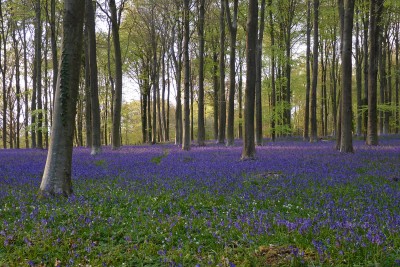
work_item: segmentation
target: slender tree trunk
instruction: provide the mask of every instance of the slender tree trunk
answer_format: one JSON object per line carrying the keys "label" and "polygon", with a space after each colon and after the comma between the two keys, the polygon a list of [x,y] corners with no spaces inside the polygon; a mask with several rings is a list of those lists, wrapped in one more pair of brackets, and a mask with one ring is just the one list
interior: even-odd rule
{"label": "slender tree trunk", "polygon": [[[58,68],[58,54],[57,50],[56,29],[56,15],[55,10],[56,0],[51,0],[51,9],[50,26],[50,30],[51,38],[50,36],[51,44],[52,55],[53,69],[53,85],[52,89],[53,89],[52,103],[54,104],[55,100],[55,95],[57,82]],[[50,119],[52,122],[52,111],[51,113]],[[53,109],[53,107],[51,107],[51,112]]]}
{"label": "slender tree trunk", "polygon": [[147,138],[149,143],[153,142],[152,141],[152,127],[151,104],[151,88],[149,84],[147,87],[148,88],[147,91],[148,92],[147,95],[147,117],[148,115],[147,121],[148,129],[147,134],[148,132],[148,138]]}
{"label": "slender tree trunk", "polygon": [[309,141],[309,135],[310,113],[310,102],[311,74],[310,62],[311,52],[311,0],[307,0],[307,17],[306,48],[306,95],[304,123],[304,132],[303,136],[304,140]]}
{"label": "slender tree trunk", "polygon": [[342,93],[341,104],[342,108],[341,125],[341,141],[340,152],[353,153],[352,134],[352,45],[353,21],[355,0],[344,0],[344,21],[342,31],[342,49],[341,53],[342,61]]}
{"label": "slender tree trunk", "polygon": [[92,120],[91,109],[92,111],[91,104],[91,99],[90,78],[90,67],[89,58],[88,31],[88,27],[85,27],[84,32],[84,41],[87,45],[85,47],[85,111],[86,133],[86,147],[91,148],[92,144]]}
{"label": "slender tree trunk", "polygon": [[16,101],[17,106],[16,115],[16,139],[15,146],[17,149],[20,148],[20,126],[21,104],[21,95],[20,74],[20,55],[17,37],[16,39],[17,23],[15,22],[14,21],[12,34],[13,40],[13,45],[15,57],[15,73]]}
{"label": "slender tree trunk", "polygon": [[[363,57],[364,63],[363,61],[364,85],[364,94],[362,102],[364,107],[368,107],[368,103],[369,73],[369,53],[368,49],[369,31],[369,17],[366,13],[364,18],[363,16],[363,51],[364,55]],[[363,113],[364,140],[368,139],[367,138],[368,118],[368,109],[365,109]]]}
{"label": "slender tree trunk", "polygon": [[158,70],[157,47],[157,40],[155,28],[156,27],[155,22],[154,11],[154,7],[152,7],[151,16],[152,16],[151,33],[151,38],[152,56],[151,79],[153,92],[152,111],[153,112],[152,117],[153,115],[152,124],[152,138],[151,140],[152,144],[156,144],[158,135],[157,130],[157,97],[159,89],[158,86]]}
{"label": "slender tree trunk", "polygon": [[260,23],[259,27],[257,44],[256,65],[256,76],[255,99],[255,112],[256,120],[255,125],[256,137],[256,145],[261,146],[263,145],[263,135],[262,112],[262,48],[264,31],[265,19],[265,11],[266,1],[262,0],[261,2],[260,19]]}
{"label": "slender tree trunk", "polygon": [[227,146],[231,146],[234,145],[234,106],[236,83],[235,78],[236,80],[236,65],[235,67],[236,59],[236,50],[237,28],[238,1],[239,0],[233,0],[233,16],[231,16],[228,0],[224,0],[224,2],[226,13],[228,28],[230,35],[230,82],[228,104],[228,111],[227,134]]}
{"label": "slender tree trunk", "polygon": [[24,17],[22,24],[23,32],[23,53],[24,79],[24,122],[25,142],[25,148],[29,148],[29,136],[28,123],[29,111],[28,104],[29,106],[28,95],[28,77],[27,56],[27,51],[26,30],[26,21]]}
{"label": "slender tree trunk", "polygon": [[400,49],[399,37],[400,31],[400,22],[397,22],[395,26],[395,62],[396,66],[395,67],[396,71],[395,80],[395,105],[396,109],[395,120],[395,133],[398,134],[400,129],[400,114],[399,97],[400,77],[400,59],[399,61]]}
{"label": "slender tree trunk", "polygon": [[383,11],[383,0],[370,0],[370,20],[369,31],[370,35],[369,41],[370,45],[369,62],[369,74],[368,78],[369,82],[368,93],[368,116],[367,139],[367,145],[378,145],[377,117],[377,77],[378,67],[379,43],[379,33],[381,28],[380,24]]}
{"label": "slender tree trunk", "polygon": [[92,136],[91,151],[91,155],[98,155],[101,151],[101,142],[100,127],[101,129],[100,112],[99,98],[98,87],[98,76],[96,43],[95,22],[95,13],[92,0],[85,0],[86,16],[86,25],[88,33],[88,46],[89,58],[90,80],[90,84],[91,120]]}
{"label": "slender tree trunk", "polygon": [[44,196],[51,195],[60,195],[69,196],[72,192],[71,169],[73,141],[74,122],[76,111],[76,103],[79,87],[79,81],[82,45],[84,6],[84,2],[80,0],[65,0],[63,24],[63,40],[62,47],[61,68],[58,77],[55,105],[54,120],[52,126],[52,132],[50,145],[40,189],[40,195]]}
{"label": "slender tree trunk", "polygon": [[219,130],[218,126],[219,118],[219,93],[218,72],[218,55],[216,51],[214,51],[213,54],[213,90],[213,97],[214,103],[213,101],[214,119],[213,130],[214,134],[214,138],[218,143]]}
{"label": "slender tree trunk", "polygon": [[238,135],[239,139],[242,139],[243,137],[243,77],[242,79],[243,73],[243,62],[242,55],[239,61],[239,68],[238,95],[238,104],[239,112],[238,117],[239,121],[238,126]]}
{"label": "slender tree trunk", "polygon": [[161,103],[161,124],[162,132],[162,139],[164,142],[167,141],[167,135],[166,131],[167,131],[166,121],[165,102],[166,81],[166,66],[165,59],[166,55],[165,48],[166,46],[165,41],[163,45],[162,61],[161,65],[162,69],[162,84]]}
{"label": "slender tree trunk", "polygon": [[314,42],[313,47],[313,70],[312,79],[311,102],[311,112],[310,116],[311,122],[311,131],[310,142],[318,142],[317,129],[317,92],[318,70],[318,53],[319,39],[318,41],[319,33],[319,0],[314,0],[313,3],[314,14],[313,27],[314,33],[313,38]]}
{"label": "slender tree trunk", "polygon": [[245,101],[245,112],[244,117],[245,131],[243,148],[242,155],[242,159],[254,159],[256,152],[255,148],[254,131],[255,86],[255,82],[254,78],[256,73],[256,58],[258,23],[258,0],[249,0],[249,5],[247,23],[247,42],[246,63],[247,69],[246,78]]}
{"label": "slender tree trunk", "polygon": [[356,67],[356,77],[357,97],[357,104],[356,125],[356,135],[361,137],[362,133],[362,60],[360,42],[360,30],[358,18],[357,17],[356,24],[356,36],[355,53],[356,53],[355,57],[356,63],[355,61]]}
{"label": "slender tree trunk", "polygon": [[[379,80],[380,84],[379,89],[379,103],[380,105],[384,105],[386,101],[385,96],[385,92],[387,89],[387,83],[386,62],[386,50],[387,48],[385,42],[384,33],[380,33],[380,52],[379,54],[380,56],[378,60],[379,64]],[[385,113],[383,110],[379,111],[379,120],[378,118],[379,125],[379,129],[378,133],[382,135],[383,134],[387,134],[386,130],[385,132],[384,121]]]}
{"label": "slender tree trunk", "polygon": [[2,46],[0,49],[0,70],[2,74],[2,91],[3,99],[2,130],[2,136],[3,148],[7,148],[7,99],[6,82],[7,60],[7,56],[6,43],[7,39],[5,33],[4,16],[2,6],[3,5],[1,1],[0,2],[0,10],[1,32],[1,36]]}
{"label": "slender tree trunk", "polygon": [[115,92],[113,101],[114,103],[113,108],[112,141],[112,149],[118,149],[121,145],[121,130],[120,132],[121,124],[121,118],[122,96],[122,63],[120,43],[119,32],[119,26],[116,7],[115,0],[109,0],[109,4],[111,15],[111,20],[113,40],[114,47],[115,67]]}
{"label": "slender tree trunk", "polygon": [[167,89],[167,104],[166,121],[166,141],[169,141],[170,139],[170,133],[169,135],[170,127],[170,69],[169,65],[170,61],[168,59],[167,64],[167,82],[168,80]]}
{"label": "slender tree trunk", "polygon": [[183,138],[182,149],[187,151],[191,149],[190,134],[190,113],[189,100],[190,94],[189,96],[190,84],[190,72],[189,49],[189,40],[190,36],[189,19],[189,0],[184,0],[184,41],[183,45],[184,61],[184,117]]}
{"label": "slender tree trunk", "polygon": [[199,146],[205,146],[205,129],[204,106],[204,50],[204,44],[205,46],[204,33],[205,6],[205,0],[199,0],[199,21],[198,25],[199,45],[199,78],[198,101],[198,131],[197,140]]}
{"label": "slender tree trunk", "polygon": [[42,101],[42,73],[41,69],[42,61],[41,55],[42,47],[42,32],[41,11],[41,7],[40,0],[37,0],[35,6],[35,11],[36,15],[35,22],[35,47],[36,69],[36,82],[37,104],[38,111],[37,118],[37,148],[42,149],[43,147],[42,121],[43,120]]}
{"label": "slender tree trunk", "polygon": [[220,77],[219,86],[219,124],[218,139],[218,143],[222,144],[225,143],[226,118],[226,107],[225,84],[225,9],[224,0],[221,0],[220,3],[221,7],[220,12],[220,44],[219,65]]}

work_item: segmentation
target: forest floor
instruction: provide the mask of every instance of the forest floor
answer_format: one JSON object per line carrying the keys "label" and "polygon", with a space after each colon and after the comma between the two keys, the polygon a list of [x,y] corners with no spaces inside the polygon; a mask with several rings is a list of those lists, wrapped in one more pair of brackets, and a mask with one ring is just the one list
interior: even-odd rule
{"label": "forest floor", "polygon": [[134,146],[126,146],[116,151],[104,147],[102,154],[92,157],[88,148],[75,148],[73,156],[73,183],[74,195],[68,198],[39,199],[37,196],[47,151],[31,149],[21,150],[0,150],[0,266],[307,266],[400,266],[400,137],[381,137],[379,147],[368,147],[361,141],[354,141],[355,154],[342,154],[334,149],[335,141],[323,141],[316,143],[293,141],[266,142],[265,146],[257,147],[257,160],[240,161],[242,147],[238,140],[233,148],[209,143],[204,147],[193,146],[190,151],[183,151],[173,144]]}

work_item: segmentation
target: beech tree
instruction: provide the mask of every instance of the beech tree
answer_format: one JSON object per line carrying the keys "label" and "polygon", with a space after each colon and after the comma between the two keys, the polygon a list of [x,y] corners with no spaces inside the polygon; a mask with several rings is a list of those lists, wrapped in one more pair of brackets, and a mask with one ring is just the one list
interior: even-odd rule
{"label": "beech tree", "polygon": [[256,153],[254,136],[255,138],[254,129],[255,89],[255,85],[256,63],[257,36],[258,28],[258,0],[249,0],[248,14],[247,21],[246,62],[247,68],[246,79],[245,96],[244,119],[244,140],[242,154],[242,159],[254,159]]}
{"label": "beech tree", "polygon": [[52,133],[45,167],[40,188],[40,195],[44,197],[50,195],[61,195],[68,196],[72,194],[71,168],[74,130],[74,123],[76,112],[76,105],[79,86],[83,31],[83,22],[85,2],[80,0],[64,0],[62,52],[61,55],[60,70],[58,74],[52,129]]}
{"label": "beech tree", "polygon": [[90,100],[91,113],[90,111],[91,119],[90,117],[91,125],[91,132],[92,136],[91,141],[91,154],[95,155],[101,152],[100,119],[100,111],[98,93],[98,80],[97,59],[96,46],[95,23],[95,14],[92,1],[90,0],[85,0],[86,18],[86,24],[87,32],[89,64],[90,92]]}
{"label": "beech tree", "polygon": [[377,117],[377,77],[378,69],[379,47],[379,35],[381,27],[380,23],[381,21],[383,10],[383,4],[384,0],[370,0],[370,13],[369,36],[370,50],[369,57],[368,86],[368,118],[367,135],[367,139],[366,143],[369,145],[378,145]]}
{"label": "beech tree", "polygon": [[342,49],[341,53],[342,63],[342,78],[341,111],[341,125],[340,152],[353,152],[352,137],[352,37],[354,10],[355,0],[344,0],[344,4],[340,4],[338,5],[344,9],[339,12],[343,14],[343,21],[341,31]]}

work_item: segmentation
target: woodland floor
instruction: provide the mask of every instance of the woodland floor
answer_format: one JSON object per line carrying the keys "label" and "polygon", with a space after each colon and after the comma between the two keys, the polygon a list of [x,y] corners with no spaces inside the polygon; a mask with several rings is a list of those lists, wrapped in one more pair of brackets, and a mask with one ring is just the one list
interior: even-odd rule
{"label": "woodland floor", "polygon": [[334,149],[335,141],[323,141],[311,144],[303,141],[288,141],[266,142],[264,146],[257,148],[257,160],[240,161],[242,142],[236,141],[236,146],[228,147],[208,143],[206,147],[193,146],[189,153],[172,144],[135,146],[125,146],[115,152],[105,146],[102,154],[92,157],[88,148],[75,148],[73,156],[73,181],[74,195],[69,198],[38,199],[37,195],[47,151],[31,149],[21,150],[0,150],[0,266],[307,266],[400,266],[400,136],[381,137],[379,147],[368,147],[361,141],[354,141],[355,154],[342,154]]}

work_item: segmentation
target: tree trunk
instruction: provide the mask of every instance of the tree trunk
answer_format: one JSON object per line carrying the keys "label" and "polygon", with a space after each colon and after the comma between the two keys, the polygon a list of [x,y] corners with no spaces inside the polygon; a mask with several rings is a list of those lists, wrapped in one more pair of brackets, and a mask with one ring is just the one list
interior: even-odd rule
{"label": "tree trunk", "polygon": [[121,145],[121,130],[120,132],[121,124],[121,118],[122,96],[122,63],[120,43],[119,32],[119,24],[117,15],[117,11],[115,3],[115,0],[109,0],[109,4],[111,15],[111,20],[113,40],[114,47],[115,67],[115,92],[113,102],[114,102],[112,116],[113,114],[112,135],[112,149],[118,149]]}
{"label": "tree trunk", "polygon": [[355,0],[344,0],[344,21],[342,31],[342,49],[341,53],[342,61],[342,94],[341,103],[342,107],[341,126],[341,139],[340,152],[353,153],[352,134],[352,41],[353,21]]}
{"label": "tree trunk", "polygon": [[86,146],[87,148],[91,148],[92,144],[92,120],[91,109],[92,111],[91,104],[91,99],[90,78],[90,69],[89,56],[88,27],[85,27],[84,32],[84,41],[87,45],[85,47],[85,111],[86,133]]}
{"label": "tree trunk", "polygon": [[260,20],[260,24],[258,33],[256,61],[256,74],[255,97],[255,112],[256,120],[255,124],[256,132],[256,145],[261,146],[263,145],[263,131],[262,126],[263,128],[262,119],[262,49],[263,39],[265,20],[265,10],[266,0],[261,0]]}
{"label": "tree trunk", "polygon": [[[238,121],[239,119],[238,128],[238,135],[239,139],[242,139],[243,137],[243,77],[242,79],[243,73],[243,56],[239,56],[241,57],[239,60],[239,75],[238,80],[239,78],[238,85],[238,109],[239,107],[238,116]],[[241,55],[243,54],[241,53],[240,53]]]}
{"label": "tree trunk", "polygon": [[184,117],[183,138],[182,149],[187,151],[191,149],[190,134],[190,112],[189,101],[190,93],[189,95],[190,85],[190,72],[189,49],[189,40],[190,36],[189,19],[189,0],[184,0],[184,41],[183,45],[184,61]]}
{"label": "tree trunk", "polygon": [[[51,44],[52,55],[53,69],[53,91],[52,102],[54,106],[56,87],[57,83],[58,67],[58,54],[57,49],[56,28],[56,19],[55,10],[56,2],[55,0],[51,0],[51,10],[50,15],[51,13],[50,22],[50,30],[51,38],[50,36]],[[52,122],[52,111],[51,113],[50,119]],[[51,107],[51,112],[53,109],[53,107]]]}
{"label": "tree trunk", "polygon": [[62,54],[61,59],[61,68],[58,77],[55,104],[54,119],[53,119],[51,140],[45,167],[40,188],[40,195],[44,196],[51,195],[60,195],[69,196],[72,192],[71,169],[73,142],[74,121],[76,112],[76,103],[79,87],[79,82],[82,45],[84,6],[84,2],[80,0],[65,0],[64,8]]}
{"label": "tree trunk", "polygon": [[17,106],[16,115],[16,139],[15,146],[17,149],[20,148],[20,124],[21,102],[21,96],[20,75],[20,54],[18,45],[18,41],[16,37],[17,25],[16,21],[15,23],[14,21],[12,34],[13,40],[13,45],[15,57],[15,72],[16,102]]}
{"label": "tree trunk", "polygon": [[256,72],[256,58],[258,23],[258,0],[249,0],[248,16],[247,21],[247,42],[246,63],[247,69],[246,78],[245,101],[244,124],[245,131],[243,148],[242,155],[242,159],[254,159],[256,152],[255,148],[254,131],[254,113],[255,91],[255,79],[254,79]]}
{"label": "tree trunk", "polygon": [[[368,107],[368,99],[369,77],[369,55],[368,46],[369,32],[368,34],[369,28],[369,17],[366,13],[364,18],[363,16],[363,54],[364,54],[363,58],[364,62],[363,64],[364,82],[364,94],[362,102],[364,107]],[[365,140],[367,139],[368,117],[368,109],[365,109],[363,113],[363,125],[364,129],[363,131]]]}
{"label": "tree trunk", "polygon": [[[0,70],[2,74],[2,91],[3,99],[2,130],[2,136],[3,148],[7,148],[7,101],[6,80],[7,62],[6,37],[5,33],[4,16],[2,6],[3,5],[1,1],[0,2],[0,10],[1,32],[1,36],[2,46],[0,49]],[[3,51],[3,56],[2,54]]]}
{"label": "tree trunk", "polygon": [[88,33],[88,44],[89,58],[90,80],[90,94],[91,110],[92,136],[91,151],[91,155],[98,155],[101,151],[101,142],[100,127],[101,129],[100,112],[99,98],[98,87],[98,76],[96,44],[95,21],[95,13],[92,0],[85,0],[86,4],[86,25]]}
{"label": "tree trunk", "polygon": [[356,125],[356,135],[361,137],[362,133],[362,60],[360,42],[359,38],[360,34],[359,22],[357,17],[356,22],[356,39],[355,50],[356,56],[355,54],[356,73],[357,103]]}
{"label": "tree trunk", "polygon": [[42,75],[41,66],[42,60],[41,55],[42,47],[42,36],[41,7],[40,0],[37,0],[35,6],[35,12],[36,16],[35,21],[35,47],[36,69],[36,82],[37,104],[38,111],[37,118],[37,148],[42,149],[43,147],[42,121],[43,120],[42,101]]}
{"label": "tree trunk", "polygon": [[304,140],[309,141],[309,137],[310,107],[310,102],[311,74],[310,62],[311,52],[311,0],[307,0],[307,14],[306,47],[306,95],[304,123],[304,132],[303,136]]}
{"label": "tree trunk", "polygon": [[400,53],[400,45],[399,41],[400,27],[400,22],[397,22],[395,26],[395,61],[396,65],[395,70],[396,68],[395,83],[395,104],[396,108],[395,121],[395,133],[398,134],[400,129],[400,114],[399,97],[400,77],[400,59],[399,61]]}
{"label": "tree trunk", "polygon": [[220,3],[221,7],[220,12],[220,44],[219,65],[220,77],[219,86],[219,124],[218,139],[218,143],[222,144],[225,143],[226,118],[226,107],[225,84],[225,9],[224,0],[221,0]]}
{"label": "tree trunk", "polygon": [[198,133],[197,137],[199,146],[205,146],[205,129],[204,106],[204,44],[205,46],[204,33],[205,6],[205,0],[199,0],[199,21],[198,25],[199,45],[199,78],[198,101]]}
{"label": "tree trunk", "polygon": [[236,83],[235,79],[236,77],[236,68],[235,64],[236,60],[236,50],[237,28],[238,1],[239,0],[233,0],[233,17],[231,17],[231,12],[230,12],[228,0],[224,0],[225,7],[228,27],[230,35],[230,85],[229,89],[228,110],[227,135],[227,146],[234,146],[234,106]]}
{"label": "tree trunk", "polygon": [[26,30],[26,26],[25,28],[26,21],[24,17],[22,24],[23,32],[23,51],[24,58],[23,60],[24,72],[24,121],[25,142],[25,148],[29,148],[29,136],[28,123],[29,111],[28,104],[29,106],[28,95],[28,90],[29,92],[28,85],[28,77],[27,56],[27,51]]}
{"label": "tree trunk", "polygon": [[213,54],[213,103],[214,119],[213,128],[214,138],[218,143],[219,130],[218,126],[219,118],[219,93],[218,72],[218,55],[216,51],[214,49]]}
{"label": "tree trunk", "polygon": [[310,106],[311,112],[310,116],[311,124],[311,131],[310,142],[318,142],[317,129],[317,93],[318,71],[318,54],[319,38],[318,40],[319,34],[319,22],[318,24],[319,18],[319,0],[314,0],[313,3],[314,14],[313,25],[314,34],[313,37],[314,42],[313,47],[313,61],[312,78],[311,101],[311,108]]}
{"label": "tree trunk", "polygon": [[377,75],[378,69],[379,45],[379,34],[381,29],[380,25],[383,9],[383,0],[370,0],[370,15],[369,34],[370,32],[369,41],[370,45],[369,62],[369,72],[368,81],[369,85],[368,90],[368,116],[367,139],[367,145],[378,145],[377,117]]}

